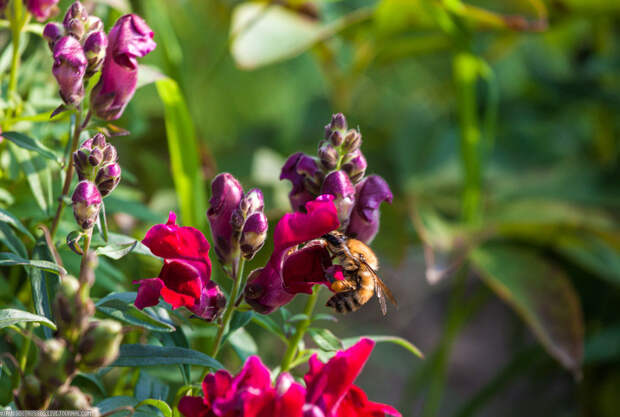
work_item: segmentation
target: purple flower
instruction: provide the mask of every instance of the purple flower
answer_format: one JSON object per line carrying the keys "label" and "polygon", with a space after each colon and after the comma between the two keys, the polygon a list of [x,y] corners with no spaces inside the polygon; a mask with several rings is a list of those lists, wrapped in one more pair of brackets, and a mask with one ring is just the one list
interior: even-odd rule
{"label": "purple flower", "polygon": [[152,40],[154,34],[144,20],[136,15],[130,14],[121,17],[110,31],[108,38],[108,45],[102,71],[101,79],[95,87],[91,95],[91,105],[96,115],[105,120],[114,120],[120,117],[135,91],[137,83],[138,71],[137,58],[143,57],[149,53],[156,47],[156,43]]}
{"label": "purple flower", "polygon": [[349,176],[354,185],[355,184],[359,183],[363,178],[365,174],[367,166],[367,162],[366,159],[360,150],[358,149],[347,157],[342,166],[342,168]]}
{"label": "purple flower", "polygon": [[59,24],[54,22],[50,22],[45,26],[42,34],[43,38],[47,41],[50,48],[53,52],[56,42],[60,39],[65,35],[63,26]]}
{"label": "purple flower", "polygon": [[54,15],[58,13],[58,9],[57,4],[60,0],[24,0],[26,7],[31,14],[35,17],[37,21],[41,22],[46,20]]}
{"label": "purple flower", "polygon": [[316,160],[309,156],[302,153],[295,153],[289,157],[281,171],[280,180],[287,179],[292,182],[292,188],[289,194],[289,200],[294,211],[303,211],[306,203],[317,197],[323,177],[323,175]]}
{"label": "purple flower", "polygon": [[334,202],[336,206],[340,223],[341,230],[345,230],[348,224],[351,212],[355,203],[355,195],[356,191],[347,174],[343,171],[333,171],[325,179],[322,186],[321,191],[322,194],[330,194],[335,197]]}
{"label": "purple flower", "polygon": [[89,229],[93,227],[97,220],[102,200],[101,195],[95,184],[87,180],[85,180],[78,183],[72,196],[74,216],[79,226],[83,229]]}
{"label": "purple flower", "polygon": [[98,31],[90,34],[85,40],[83,49],[88,62],[87,72],[87,76],[91,76],[100,69],[105,57],[108,40],[106,34],[102,31]]}
{"label": "purple flower", "polygon": [[81,40],[86,30],[85,24],[88,18],[88,14],[83,6],[78,0],[69,7],[67,11],[63,20],[63,25],[66,33],[71,35],[75,37],[76,39]]}
{"label": "purple flower", "polygon": [[233,212],[237,209],[243,196],[243,189],[241,185],[234,176],[228,173],[221,173],[214,178],[211,185],[212,195],[209,202],[210,206],[207,212],[207,216],[210,224],[211,230],[213,236],[214,248],[220,262],[224,265],[231,263],[234,250],[233,235],[233,228],[231,221]]}
{"label": "purple flower", "polygon": [[346,234],[351,237],[358,239],[366,243],[370,243],[378,232],[380,215],[379,208],[383,201],[392,202],[393,195],[388,185],[383,178],[376,175],[371,175],[356,186],[356,202],[350,217],[350,222]]}
{"label": "purple flower", "polygon": [[118,163],[112,162],[101,167],[98,172],[96,176],[95,182],[102,196],[104,197],[111,193],[116,187],[119,183],[121,178],[121,169]]}
{"label": "purple flower", "polygon": [[83,80],[87,64],[87,59],[78,40],[71,36],[64,36],[55,44],[53,54],[54,62],[52,71],[58,83],[60,95],[64,102],[70,105],[76,105],[80,103],[84,95]]}
{"label": "purple flower", "polygon": [[268,225],[268,221],[266,216],[261,210],[250,215],[245,222],[245,223],[241,232],[240,245],[241,252],[246,259],[252,259],[256,253],[261,249],[264,244],[267,235]]}

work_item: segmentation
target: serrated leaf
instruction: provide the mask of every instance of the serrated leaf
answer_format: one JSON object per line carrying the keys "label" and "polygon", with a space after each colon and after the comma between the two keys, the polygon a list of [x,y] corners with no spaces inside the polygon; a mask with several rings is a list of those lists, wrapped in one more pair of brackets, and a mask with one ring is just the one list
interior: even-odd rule
{"label": "serrated leaf", "polygon": [[46,158],[59,162],[57,156],[48,148],[43,145],[37,140],[19,132],[3,132],[2,136],[9,140],[19,147],[25,149],[36,152]]}
{"label": "serrated leaf", "polygon": [[41,260],[30,260],[22,258],[12,253],[4,252],[0,252],[0,266],[6,266],[21,265],[33,267],[44,271],[51,272],[58,274],[66,274],[66,270],[62,267],[52,262]]}
{"label": "serrated leaf", "polygon": [[0,208],[0,221],[11,225],[15,228],[23,233],[27,236],[33,241],[35,240],[33,236],[29,231],[14,215],[9,212],[5,210]]}
{"label": "serrated leaf", "polygon": [[319,348],[325,351],[337,351],[342,349],[343,345],[341,341],[330,331],[326,329],[310,328],[309,332],[313,340]]}
{"label": "serrated leaf", "polygon": [[157,332],[173,332],[175,327],[167,323],[161,321],[147,313],[146,311],[137,309],[134,304],[136,292],[128,292],[126,293],[112,293],[97,302],[96,305],[97,310],[111,317],[123,322]]}
{"label": "serrated leaf", "polygon": [[401,337],[385,335],[365,335],[363,336],[343,339],[342,342],[345,348],[349,348],[359,341],[360,338],[367,338],[372,340],[378,343],[386,342],[395,344],[400,346],[404,348],[416,356],[420,358],[424,358],[423,352],[413,344],[407,340]]}
{"label": "serrated leaf", "polygon": [[516,310],[550,354],[564,366],[575,373],[579,373],[583,357],[583,338],[584,333],[582,312],[578,297],[571,283],[562,271],[548,263],[533,252],[525,249],[503,245],[489,245],[475,249],[469,256],[481,277],[499,296]]}
{"label": "serrated leaf", "polygon": [[20,310],[16,309],[0,309],[0,328],[10,326],[22,322],[35,322],[40,323],[56,331],[56,325],[52,321],[45,317]]}
{"label": "serrated leaf", "polygon": [[211,357],[201,352],[186,348],[148,345],[134,344],[121,345],[119,357],[109,366],[127,366],[132,367],[180,364],[187,364],[201,366],[213,369],[222,369],[223,365]]}

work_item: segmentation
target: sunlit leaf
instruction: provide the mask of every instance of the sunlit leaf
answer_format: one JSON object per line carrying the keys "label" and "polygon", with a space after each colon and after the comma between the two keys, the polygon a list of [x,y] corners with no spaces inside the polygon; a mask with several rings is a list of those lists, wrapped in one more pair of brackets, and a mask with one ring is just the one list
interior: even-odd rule
{"label": "sunlit leaf", "polygon": [[29,237],[30,239],[34,241],[34,237],[28,230],[14,215],[9,212],[5,210],[0,208],[0,222],[8,223]]}
{"label": "sunlit leaf", "polygon": [[96,305],[97,310],[113,318],[126,323],[142,327],[151,331],[162,332],[173,332],[175,327],[167,323],[161,321],[147,313],[146,311],[137,309],[133,303],[136,296],[136,292],[129,292],[125,293],[112,293],[97,302]]}
{"label": "sunlit leaf", "polygon": [[583,339],[584,335],[583,320],[579,299],[571,283],[562,271],[556,268],[531,251],[510,246],[490,245],[474,250],[470,256],[481,277],[498,295],[518,312],[550,354],[564,366],[577,374],[580,370],[583,354]]}
{"label": "sunlit leaf", "polygon": [[309,329],[309,333],[313,340],[320,349],[326,351],[337,351],[343,349],[343,344],[332,332],[327,329],[313,328]]}
{"label": "sunlit leaf", "polygon": [[140,407],[140,406],[144,406],[146,405],[155,407],[161,411],[164,416],[165,417],[171,417],[172,415],[172,411],[169,405],[165,402],[161,400],[153,399],[145,399],[136,405],[136,409]]}
{"label": "sunlit leaf", "polygon": [[59,162],[57,156],[49,149],[43,145],[37,140],[19,132],[3,132],[2,136],[6,138],[21,148],[36,152],[43,156],[46,158]]}
{"label": "sunlit leaf", "polygon": [[58,274],[66,274],[66,270],[62,267],[52,262],[47,261],[43,260],[30,260],[22,258],[14,254],[6,252],[0,252],[0,266],[7,266],[20,265],[33,267],[44,271],[51,272]]}
{"label": "sunlit leaf", "polygon": [[250,356],[258,354],[258,348],[254,340],[250,334],[243,328],[238,328],[236,331],[232,332],[228,338],[228,341],[241,360],[244,361]]}
{"label": "sunlit leaf", "polygon": [[19,256],[23,257],[27,257],[27,252],[25,247],[23,243],[17,236],[11,227],[10,227],[5,223],[0,223],[0,241],[12,252]]}
{"label": "sunlit leaf", "polygon": [[25,322],[35,322],[40,323],[56,331],[56,325],[50,320],[48,318],[17,309],[0,309],[0,328],[10,326],[18,323]]}
{"label": "sunlit leaf", "polygon": [[386,342],[395,344],[404,348],[416,356],[420,358],[424,358],[424,354],[413,344],[407,340],[401,337],[396,336],[382,335],[365,335],[363,336],[343,339],[342,342],[345,348],[349,348],[359,341],[360,338],[368,338],[378,343]]}

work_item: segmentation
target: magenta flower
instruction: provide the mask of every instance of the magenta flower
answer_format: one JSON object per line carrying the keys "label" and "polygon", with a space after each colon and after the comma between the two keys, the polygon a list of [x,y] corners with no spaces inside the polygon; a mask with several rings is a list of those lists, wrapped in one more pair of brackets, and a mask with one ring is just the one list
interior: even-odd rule
{"label": "magenta flower", "polygon": [[302,408],[304,403],[305,389],[301,384],[295,382],[289,374],[281,374],[277,379],[275,387],[271,386],[270,374],[269,370],[255,355],[247,359],[244,366],[237,376],[233,377],[225,370],[220,370],[213,374],[208,374],[203,381],[203,397],[184,396],[180,401],[178,409],[186,417],[302,417]]}
{"label": "magenta flower", "polygon": [[102,197],[95,184],[87,180],[83,180],[78,183],[72,196],[73,208],[74,216],[79,226],[83,229],[89,229],[93,227],[97,220],[101,205]]}
{"label": "magenta flower", "polygon": [[[302,212],[290,213],[284,215],[277,224],[274,234],[274,250],[265,267],[255,270],[249,275],[245,293],[245,299],[256,311],[266,314],[291,301],[295,294],[301,292],[310,293],[314,284],[328,284],[325,277],[324,268],[328,268],[331,264],[328,252],[323,246],[310,242],[338,228],[338,214],[331,195],[323,195],[305,204],[306,213]],[[297,249],[297,244],[308,243],[302,249]]]}
{"label": "magenta flower", "polygon": [[228,173],[221,173],[216,176],[211,183],[212,195],[209,202],[210,206],[207,212],[207,217],[209,221],[213,237],[214,249],[219,259],[222,264],[227,264],[231,262],[233,247],[232,236],[233,230],[231,222],[232,213],[237,209],[243,196],[243,188],[237,179],[232,175]]}
{"label": "magenta flower", "polygon": [[382,201],[392,202],[393,196],[388,184],[380,177],[372,174],[356,186],[356,202],[352,212],[346,234],[349,236],[368,243],[372,241],[378,232],[380,215],[379,209]]}
{"label": "magenta flower", "polygon": [[76,105],[80,103],[84,95],[83,80],[86,69],[88,63],[80,42],[72,36],[64,36],[55,43],[53,54],[54,62],[52,72],[58,83],[59,87],[59,93],[64,102],[70,105]]}
{"label": "magenta flower", "polygon": [[335,197],[334,202],[337,208],[340,224],[343,228],[347,226],[351,212],[355,203],[355,198],[356,190],[348,176],[344,171],[334,171],[326,176],[321,189],[321,194],[329,194]]}
{"label": "magenta flower", "polygon": [[369,339],[361,339],[357,344],[346,350],[339,352],[325,364],[314,356],[309,360],[309,370],[304,378],[306,387],[294,381],[288,373],[279,374],[274,387],[271,386],[269,369],[255,355],[249,358],[237,376],[233,377],[224,369],[206,376],[203,382],[203,397],[184,396],[179,403],[179,411],[186,417],[383,417],[387,414],[400,417],[400,413],[391,406],[369,401],[363,390],[353,384],[354,379],[359,375],[373,348],[374,342]]}
{"label": "magenta flower", "polygon": [[198,316],[210,321],[216,318],[225,304],[225,298],[219,287],[211,279],[211,264],[208,254],[210,246],[203,234],[195,228],[189,227],[180,227],[176,225],[176,216],[175,212],[170,212],[169,218],[166,224],[159,224],[152,227],[147,233],[142,243],[146,245],[155,255],[164,258],[164,265],[158,277],[133,282],[140,285],[135,302],[136,307],[140,309],[157,304],[160,296],[174,308],[178,308],[184,306]]}
{"label": "magenta flower", "polygon": [[[392,407],[384,404],[369,402],[363,390],[352,384],[363,368],[374,346],[374,341],[363,337],[359,342],[346,350],[339,352],[325,364],[320,361],[315,353],[309,360],[309,371],[304,377],[307,389],[305,409],[309,411],[315,407],[321,410],[324,417],[382,417],[386,414],[401,417],[400,413]],[[315,415],[322,415],[315,410]]]}
{"label": "magenta flower", "polygon": [[120,17],[110,32],[108,38],[108,45],[102,71],[101,78],[91,94],[91,105],[96,115],[105,120],[114,120],[119,118],[135,92],[138,74],[138,65],[137,58],[146,56],[157,46],[153,39],[153,32],[143,19],[133,13]]}
{"label": "magenta flower", "polygon": [[306,203],[317,197],[323,177],[316,159],[302,153],[297,153],[290,156],[281,170],[280,180],[287,179],[292,183],[293,187],[289,194],[289,200],[294,211],[303,211]]}
{"label": "magenta flower", "polygon": [[46,20],[52,17],[58,13],[58,9],[57,4],[60,0],[24,0],[25,5],[29,12],[35,17],[37,21],[41,22]]}

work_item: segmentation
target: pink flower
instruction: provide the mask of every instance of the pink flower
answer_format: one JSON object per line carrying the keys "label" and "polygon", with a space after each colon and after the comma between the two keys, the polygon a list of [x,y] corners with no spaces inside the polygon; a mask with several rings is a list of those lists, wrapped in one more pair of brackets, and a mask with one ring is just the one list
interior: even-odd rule
{"label": "pink flower", "polygon": [[158,277],[133,282],[140,285],[135,303],[136,307],[140,309],[157,304],[160,296],[174,308],[185,306],[196,315],[210,321],[215,319],[225,304],[225,298],[218,286],[210,280],[211,272],[211,264],[208,254],[210,246],[203,234],[195,228],[189,227],[180,227],[176,225],[176,216],[175,212],[171,212],[167,223],[153,226],[147,233],[142,242],[156,255],[164,258],[164,265]]}
{"label": "pink flower", "polygon": [[352,383],[361,371],[375,343],[368,339],[361,339],[357,344],[346,350],[339,352],[325,364],[313,356],[308,364],[310,368],[304,379],[307,387],[295,382],[289,373],[281,373],[276,380],[275,386],[271,386],[269,371],[256,355],[249,358],[237,376],[233,377],[224,369],[206,376],[203,382],[203,397],[184,396],[179,403],[179,411],[186,417],[383,417],[387,414],[400,417],[400,413],[391,406],[369,401],[363,390]]}
{"label": "pink flower", "polygon": [[313,405],[322,411],[325,417],[382,417],[386,414],[401,417],[400,413],[392,407],[387,405],[368,401],[366,394],[353,383],[363,368],[374,346],[374,341],[363,337],[359,342],[346,350],[339,352],[325,364],[320,361],[316,354],[311,357],[309,363],[309,370],[304,379],[307,387],[306,404],[306,410],[311,410]]}
{"label": "pink flower", "polygon": [[221,370],[206,376],[203,382],[203,397],[196,397],[186,396],[181,399],[178,407],[180,412],[186,417],[301,417],[305,394],[305,388],[300,384],[295,382],[289,374],[284,373],[279,376],[274,387],[272,388],[269,369],[256,356],[252,356],[246,361],[244,366],[237,376],[233,377],[226,370]]}
{"label": "pink flower", "polygon": [[58,13],[58,9],[57,4],[60,0],[25,0],[24,2],[29,12],[35,17],[37,21],[41,22],[46,20],[54,15]]}
{"label": "pink flower", "polygon": [[137,58],[145,56],[155,48],[156,44],[153,40],[153,32],[143,19],[136,15],[130,14],[121,17],[110,31],[108,38],[108,45],[100,80],[94,88],[91,94],[91,105],[96,115],[105,120],[115,120],[121,116],[126,106],[133,96],[137,85],[138,71],[138,65]]}
{"label": "pink flower", "polygon": [[[331,195],[322,195],[313,200],[306,203],[305,209],[308,213],[298,212],[285,214],[277,224],[274,234],[274,250],[265,267],[255,270],[250,274],[245,292],[245,299],[257,311],[264,314],[268,314],[280,306],[289,303],[297,292],[311,293],[312,285],[319,283],[328,285],[324,273],[324,269],[330,266],[331,262],[327,250],[311,241],[338,228],[338,214]],[[298,244],[309,243],[301,249],[297,249]]]}

